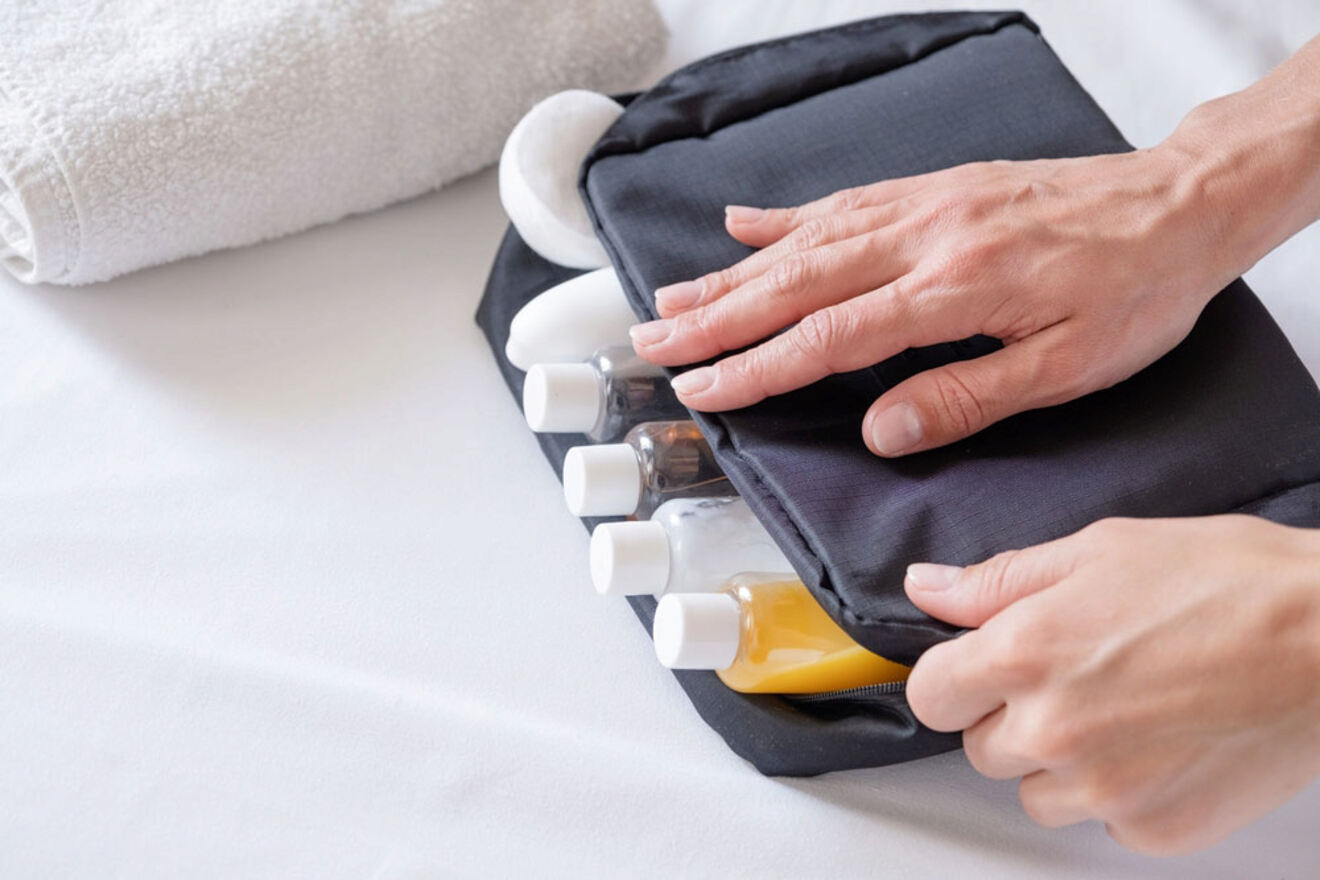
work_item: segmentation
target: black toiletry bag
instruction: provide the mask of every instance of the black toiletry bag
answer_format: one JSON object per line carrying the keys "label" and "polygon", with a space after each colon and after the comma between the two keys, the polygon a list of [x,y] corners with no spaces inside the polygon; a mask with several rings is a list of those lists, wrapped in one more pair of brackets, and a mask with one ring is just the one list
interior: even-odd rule
{"label": "black toiletry bag", "polygon": [[[898,460],[874,458],[859,439],[862,415],[879,394],[921,369],[990,351],[998,342],[979,338],[906,352],[870,369],[831,377],[798,391],[732,413],[693,414],[732,481],[784,550],[820,604],[862,645],[906,664],[958,630],[921,614],[903,595],[903,570],[912,561],[970,564],[1000,551],[1058,538],[1105,516],[1189,516],[1238,511],[1297,525],[1320,526],[1320,391],[1266,311],[1240,279],[1214,298],[1184,344],[1124,384],[1060,407],[1019,415],[954,446]],[[883,17],[737,49],[687,66],[634,99],[583,164],[580,191],[638,317],[652,319],[654,288],[731,265],[751,252],[723,231],[724,204],[793,205],[848,187],[979,160],[1077,156],[1131,149],[1020,12],[972,12]],[[675,672],[699,714],[741,755],[766,774],[803,775],[907,760],[957,747],[958,737],[929,731],[914,720],[899,686],[822,699],[745,695],[727,689],[712,672]],[[577,273],[541,261],[510,229],[499,250],[477,317],[512,391],[520,397],[522,375],[502,353],[512,315],[531,297]],[[586,441],[578,435],[540,435],[541,446],[558,472],[566,449]],[[655,601],[634,597],[630,603],[648,630]]]}

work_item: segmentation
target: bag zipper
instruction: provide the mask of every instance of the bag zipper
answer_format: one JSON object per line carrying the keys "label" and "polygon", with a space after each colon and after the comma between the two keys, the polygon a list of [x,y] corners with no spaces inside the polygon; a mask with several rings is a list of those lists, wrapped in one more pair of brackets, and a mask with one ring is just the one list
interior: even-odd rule
{"label": "bag zipper", "polygon": [[850,699],[899,694],[904,692],[906,685],[906,681],[895,681],[815,694],[792,695],[788,698],[798,702],[812,703],[838,699]]}

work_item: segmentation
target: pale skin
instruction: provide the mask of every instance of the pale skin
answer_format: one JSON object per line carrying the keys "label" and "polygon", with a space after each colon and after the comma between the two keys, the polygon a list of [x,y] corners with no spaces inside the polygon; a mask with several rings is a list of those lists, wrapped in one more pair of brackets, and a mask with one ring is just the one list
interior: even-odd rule
{"label": "pale skin", "polygon": [[[686,405],[711,412],[743,407],[836,373],[867,367],[908,348],[984,334],[1006,343],[993,354],[920,373],[881,396],[864,416],[860,438],[876,456],[897,457],[952,443],[1016,413],[1067,401],[1123,381],[1183,340],[1212,296],[1281,242],[1320,217],[1320,41],[1318,37],[1256,85],[1194,109],[1162,144],[1127,154],[1070,159],[979,163],[847,190],[805,205],[771,209],[729,206],[725,229],[758,252],[728,269],[656,291],[659,320],[633,328],[634,347],[647,360],[673,366],[718,358],[673,380]],[[914,604],[936,617],[973,630],[922,655],[906,691],[914,713],[934,730],[962,731],[968,760],[987,777],[1020,778],[1019,796],[1029,816],[1050,827],[1097,819],[1122,844],[1140,852],[1169,855],[1206,847],[1279,806],[1320,774],[1320,534],[1239,515],[1178,520],[1106,520],[1055,542],[1001,555],[964,569],[922,562],[910,566],[905,587]]]}

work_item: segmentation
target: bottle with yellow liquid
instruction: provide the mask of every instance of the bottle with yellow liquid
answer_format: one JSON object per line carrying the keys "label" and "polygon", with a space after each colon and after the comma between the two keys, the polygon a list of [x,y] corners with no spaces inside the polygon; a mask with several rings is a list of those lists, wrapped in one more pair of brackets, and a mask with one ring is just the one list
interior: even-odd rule
{"label": "bottle with yellow liquid", "polygon": [[791,694],[822,693],[906,680],[910,669],[871,652],[857,644],[828,616],[800,580],[781,574],[736,574],[719,593],[669,593],[659,599],[653,623],[654,648],[661,663],[671,669],[713,669],[725,684],[739,692]]}

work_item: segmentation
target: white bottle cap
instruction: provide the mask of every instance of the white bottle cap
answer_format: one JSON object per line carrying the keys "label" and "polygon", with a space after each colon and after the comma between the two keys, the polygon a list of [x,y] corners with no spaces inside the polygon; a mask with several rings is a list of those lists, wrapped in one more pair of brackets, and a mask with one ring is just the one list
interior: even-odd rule
{"label": "white bottle cap", "polygon": [[590,542],[590,568],[593,584],[600,595],[661,595],[666,589],[670,572],[670,546],[668,534],[660,522],[650,521],[599,524],[594,530]]}
{"label": "white bottle cap", "polygon": [[523,390],[523,410],[528,425],[535,432],[562,433],[566,432],[585,433],[595,426],[600,416],[604,401],[601,391],[601,378],[594,367],[587,363],[534,364],[526,373]]}
{"label": "white bottle cap", "polygon": [[731,666],[736,659],[740,643],[741,611],[737,600],[726,593],[675,593],[662,596],[658,602],[653,621],[653,639],[657,657],[664,667],[675,669],[701,669],[720,670]]}
{"label": "white bottle cap", "polygon": [[575,516],[625,516],[634,513],[641,500],[641,467],[634,449],[627,443],[572,447],[565,457],[562,476],[566,503]]}

